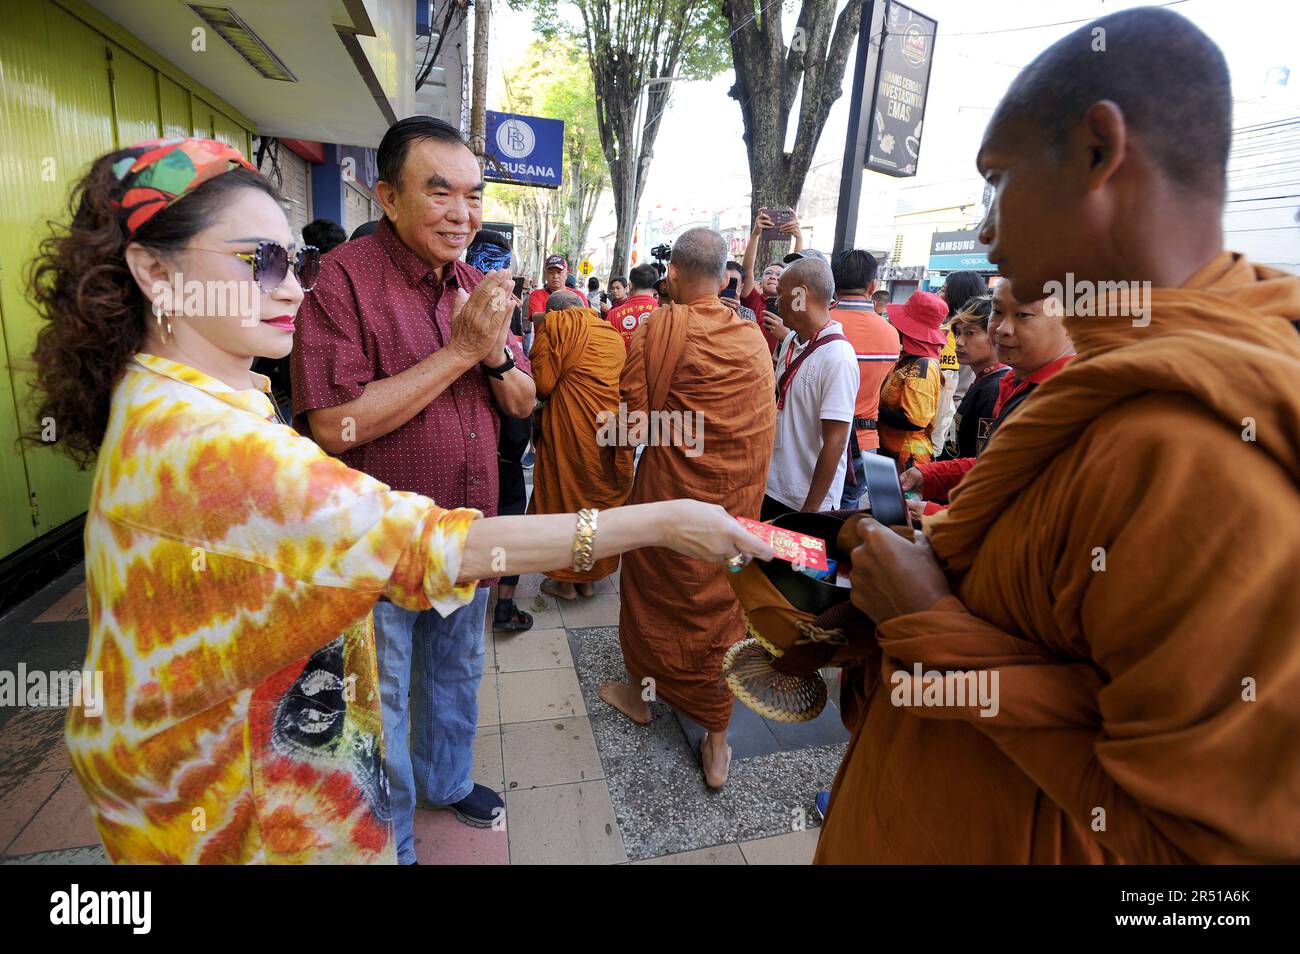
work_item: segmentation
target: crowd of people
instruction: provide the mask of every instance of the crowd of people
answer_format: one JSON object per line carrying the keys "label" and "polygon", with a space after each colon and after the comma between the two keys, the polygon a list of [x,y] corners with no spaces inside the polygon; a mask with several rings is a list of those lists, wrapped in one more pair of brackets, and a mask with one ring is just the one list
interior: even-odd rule
{"label": "crowd of people", "polygon": [[[416,806],[448,807],[470,826],[497,824],[503,802],[470,773],[490,597],[493,628],[524,632],[533,622],[512,597],[520,573],[543,572],[552,598],[579,601],[620,567],[619,637],[627,678],[602,685],[599,698],[640,725],[662,701],[705,727],[700,768],[710,788],[728,783],[732,697],[721,677],[724,656],[747,632],[730,573],[775,552],[735,519],[872,510],[864,473],[871,454],[892,459],[916,526],[857,523],[850,603],[872,626],[870,650],[842,674],[841,715],[853,735],[828,798],[818,863],[1300,861],[1295,727],[1300,721],[1300,593],[1289,584],[1300,543],[1300,280],[1224,250],[1221,220],[1232,114],[1227,68],[1215,43],[1177,13],[1144,7],[1087,24],[1046,50],[1018,76],[989,123],[976,162],[996,194],[980,232],[1000,276],[952,273],[940,288],[891,302],[869,251],[805,249],[797,217],[780,216],[793,251],[759,269],[758,252],[776,219],[760,209],[741,263],[709,228],[677,235],[663,274],[651,264],[578,289],[563,254],[545,258],[540,288],[520,289],[501,238],[480,232],[484,186],[478,161],[452,126],[426,116],[397,121],[378,147],[380,222],[328,251],[296,242],[271,185],[233,148],[206,139],[162,139],[101,156],[73,193],[69,225],[44,244],[31,290],[48,321],[36,345],[38,416],[58,421],[60,448],[97,468],[86,526],[89,669],[105,672],[104,716],[69,710],[67,745],[110,859],[120,862],[413,862]],[[1067,274],[1094,284],[1150,283],[1144,323],[1077,308],[1046,291]],[[894,691],[922,674],[1002,676],[995,713]],[[246,281],[250,265],[259,293],[253,313],[200,314],[165,294],[178,281]],[[281,416],[253,362],[289,358],[292,408]],[[1090,43],[1097,26],[1109,37],[1104,61]]]}

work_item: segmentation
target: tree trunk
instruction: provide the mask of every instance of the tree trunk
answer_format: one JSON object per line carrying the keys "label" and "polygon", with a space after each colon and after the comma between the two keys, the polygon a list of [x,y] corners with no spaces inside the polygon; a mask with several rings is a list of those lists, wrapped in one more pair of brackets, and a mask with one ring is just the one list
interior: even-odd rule
{"label": "tree trunk", "polygon": [[[797,207],[815,150],[831,106],[839,98],[848,57],[856,40],[865,0],[851,0],[835,19],[836,0],[803,0],[789,49],[782,35],[779,6],[770,14],[755,18],[752,1],[724,0],[722,9],[732,28],[730,36],[736,79],[729,95],[740,103],[751,179],[751,223],[761,208]],[[760,268],[792,247],[786,240],[761,245],[755,267]],[[793,150],[787,153],[783,145],[801,82],[802,88]]]}
{"label": "tree trunk", "polygon": [[[631,150],[633,122],[628,116],[635,106],[635,101],[624,109],[620,104],[613,107],[621,113],[617,122],[609,123],[612,131],[610,138],[617,141],[619,145],[613,148],[607,145],[605,149],[615,207],[616,223],[615,240],[611,263],[612,270],[618,274],[626,273],[631,250],[628,240],[630,236],[629,223],[634,222],[637,204],[633,193],[632,164],[626,159]],[[605,123],[602,122],[602,145],[605,139],[604,130]]]}
{"label": "tree trunk", "polygon": [[[688,2],[652,4],[632,10],[579,1],[595,91],[597,122],[614,197],[617,228],[611,267],[613,274],[626,274],[630,251],[628,241],[645,184],[646,173],[670,90],[669,83],[647,84],[651,78],[676,76],[691,19],[700,7]],[[639,151],[636,140],[638,109],[643,89],[647,95],[644,116],[640,123]]]}
{"label": "tree trunk", "polygon": [[587,239],[591,218],[588,210],[591,206],[590,197],[595,190],[588,181],[580,190],[576,190],[568,209],[569,217],[568,221],[571,241],[572,257],[576,259],[582,257],[587,247]]}
{"label": "tree trunk", "polygon": [[585,249],[587,228],[583,221],[583,210],[587,196],[592,189],[588,170],[584,167],[580,153],[571,152],[569,164],[569,173],[570,181],[566,199],[567,222],[569,235],[569,245],[568,256],[572,261],[580,257]]}
{"label": "tree trunk", "polygon": [[472,94],[470,124],[470,148],[478,158],[481,169],[485,159],[485,127],[488,47],[491,7],[491,0],[475,0],[474,41],[472,75]]}
{"label": "tree trunk", "polygon": [[579,240],[581,245],[585,247],[587,238],[601,192],[600,184],[589,184],[583,203],[579,210]]}

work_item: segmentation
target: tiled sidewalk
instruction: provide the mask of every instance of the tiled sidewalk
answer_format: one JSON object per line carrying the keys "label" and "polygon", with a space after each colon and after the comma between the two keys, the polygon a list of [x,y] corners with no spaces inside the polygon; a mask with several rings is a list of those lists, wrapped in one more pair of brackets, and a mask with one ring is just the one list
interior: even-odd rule
{"label": "tiled sidewalk", "polygon": [[[618,626],[618,574],[598,584],[596,597],[567,602],[539,594],[540,574],[523,576],[514,596],[521,607],[535,617],[532,631],[492,636],[480,694],[479,739],[476,751],[478,781],[500,786],[507,804],[506,832],[477,831],[466,828],[445,812],[417,812],[417,855],[423,863],[618,864],[629,860],[589,714],[572,656],[569,630]],[[816,828],[743,842],[737,841],[637,862],[641,863],[730,864],[808,864],[816,844]]]}
{"label": "tiled sidewalk", "polygon": [[[0,708],[0,863],[86,864],[105,863],[106,858],[80,788],[73,774],[63,739],[64,710],[55,708]],[[6,614],[0,622],[0,669],[15,673],[20,662],[31,670],[79,669],[83,662],[88,631],[83,571],[79,566]]]}
{"label": "tiled sidewalk", "polygon": [[[581,687],[570,646],[586,632],[608,634],[619,618],[618,576],[600,583],[595,598],[560,604],[538,593],[540,574],[523,577],[515,598],[536,620],[531,632],[494,636],[490,632],[480,696],[475,778],[503,793],[507,804],[505,831],[479,830],[463,825],[448,811],[417,811],[417,856],[425,864],[621,864],[632,854],[637,863],[731,864],[808,863],[816,845],[816,828],[749,840],[737,839],[658,857],[646,857],[646,848],[628,851],[587,706],[602,707],[601,719],[622,719]],[[63,711],[58,709],[0,710],[0,863],[102,863],[106,859],[62,743]],[[84,584],[78,568],[6,616],[0,626],[0,668],[15,670],[18,661],[50,668],[79,668],[86,638]],[[681,768],[693,755],[670,715],[656,705],[656,722]],[[632,789],[618,797],[636,800],[639,814],[652,814],[662,793]],[[742,762],[735,762],[730,795],[745,799]],[[818,786],[830,783],[823,766],[816,775]],[[757,776],[771,773],[772,764],[766,763]],[[700,788],[699,799],[717,798]],[[627,724],[627,733],[645,731]],[[838,760],[833,751],[825,764]]]}

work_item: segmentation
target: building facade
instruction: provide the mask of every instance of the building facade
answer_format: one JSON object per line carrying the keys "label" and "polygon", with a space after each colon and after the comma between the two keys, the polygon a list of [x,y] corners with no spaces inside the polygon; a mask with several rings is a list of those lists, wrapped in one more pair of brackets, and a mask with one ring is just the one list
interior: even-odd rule
{"label": "building facade", "polygon": [[260,160],[285,193],[287,214],[296,230],[322,214],[345,224],[376,217],[373,195],[373,148],[394,119],[414,111],[415,0],[279,0],[275,3],[228,0],[219,5],[156,0],[7,0],[0,44],[0,323],[5,375],[0,376],[0,441],[12,451],[0,456],[0,601],[5,599],[17,576],[52,547],[78,547],[92,476],[46,446],[16,448],[18,433],[30,427],[30,374],[26,367],[41,321],[24,290],[26,268],[51,222],[67,221],[69,189],[96,156],[150,138],[192,135],[219,139]]}

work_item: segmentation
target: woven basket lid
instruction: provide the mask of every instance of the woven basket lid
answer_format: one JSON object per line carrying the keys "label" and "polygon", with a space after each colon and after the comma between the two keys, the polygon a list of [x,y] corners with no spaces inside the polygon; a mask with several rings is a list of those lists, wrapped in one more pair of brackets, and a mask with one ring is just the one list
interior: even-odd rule
{"label": "woven basket lid", "polygon": [[725,654],[722,670],[724,680],[731,692],[745,705],[765,718],[784,723],[800,723],[814,720],[824,709],[828,696],[826,684],[819,673],[797,676],[780,673],[771,666],[773,658],[758,640],[749,637],[736,643]]}

